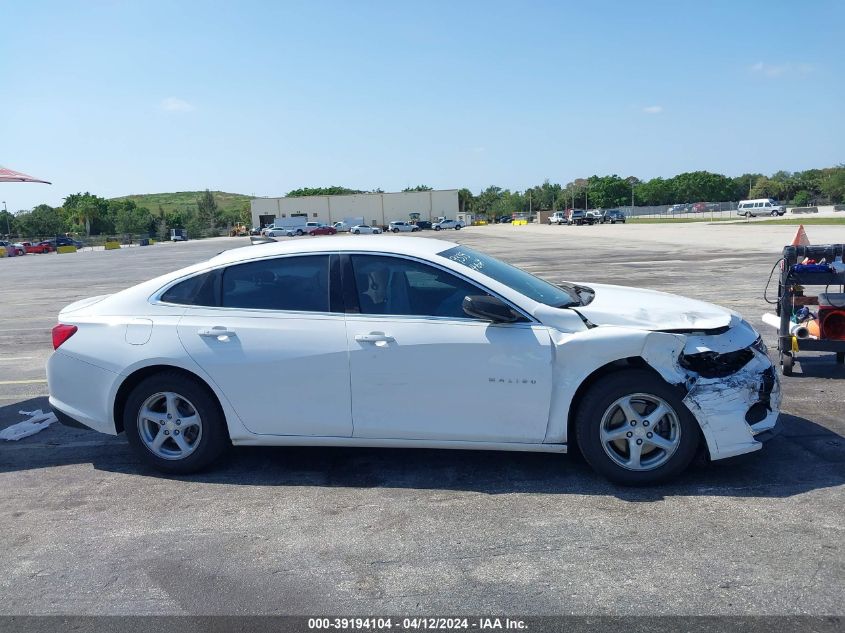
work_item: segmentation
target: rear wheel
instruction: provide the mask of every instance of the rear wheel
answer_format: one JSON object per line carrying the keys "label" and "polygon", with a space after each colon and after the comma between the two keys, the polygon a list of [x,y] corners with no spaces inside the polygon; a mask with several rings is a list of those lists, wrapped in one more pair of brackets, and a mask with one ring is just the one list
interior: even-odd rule
{"label": "rear wheel", "polygon": [[575,428],[578,445],[587,462],[600,474],[616,483],[624,485],[648,485],[668,480],[682,472],[694,458],[699,441],[699,429],[696,421],[673,388],[649,371],[636,369],[612,374],[590,388],[581,401],[575,419]]}
{"label": "rear wheel", "polygon": [[777,217],[778,216],[778,212],[775,210],[774,210],[769,214],[773,217]]}
{"label": "rear wheel", "polygon": [[206,387],[197,381],[177,372],[163,372],[145,379],[134,388],[130,394],[123,412],[124,427],[128,441],[138,455],[148,464],[161,471],[177,474],[185,474],[201,470],[217,459],[230,445],[224,419],[213,396]]}
{"label": "rear wheel", "polygon": [[393,228],[392,231],[394,233],[398,233],[399,231],[399,229],[397,228]]}
{"label": "rear wheel", "polygon": [[440,231],[441,229],[442,228],[438,225],[433,228],[437,231]]}
{"label": "rear wheel", "polygon": [[456,225],[455,228],[455,230],[460,230],[462,228],[461,225]]}

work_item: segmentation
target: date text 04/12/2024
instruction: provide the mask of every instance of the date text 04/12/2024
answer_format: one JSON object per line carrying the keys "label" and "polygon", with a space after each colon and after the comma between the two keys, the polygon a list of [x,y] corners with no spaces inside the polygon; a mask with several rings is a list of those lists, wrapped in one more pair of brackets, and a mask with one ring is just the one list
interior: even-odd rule
{"label": "date text 04/12/2024", "polygon": [[521,630],[527,629],[526,623],[522,620],[518,619],[491,617],[470,618],[460,617],[406,617],[402,618],[382,617],[325,617],[321,618],[308,618],[308,630],[390,630],[394,629],[401,630]]}

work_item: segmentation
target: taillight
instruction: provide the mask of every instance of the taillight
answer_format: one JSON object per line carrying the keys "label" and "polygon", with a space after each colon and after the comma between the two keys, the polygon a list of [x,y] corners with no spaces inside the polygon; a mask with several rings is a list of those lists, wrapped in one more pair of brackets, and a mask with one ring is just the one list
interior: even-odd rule
{"label": "taillight", "polygon": [[78,328],[74,325],[58,324],[52,328],[52,341],[54,349],[57,349],[73,335],[77,332]]}

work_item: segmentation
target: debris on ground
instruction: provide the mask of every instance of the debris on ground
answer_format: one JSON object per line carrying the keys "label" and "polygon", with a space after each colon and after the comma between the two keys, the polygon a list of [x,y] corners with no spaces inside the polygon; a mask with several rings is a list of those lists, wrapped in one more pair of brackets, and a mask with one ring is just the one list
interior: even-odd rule
{"label": "debris on ground", "polygon": [[52,423],[57,421],[56,416],[51,412],[44,413],[41,409],[29,412],[25,411],[19,411],[19,414],[29,416],[29,419],[20,422],[12,425],[0,431],[0,440],[15,441],[36,434],[50,426]]}

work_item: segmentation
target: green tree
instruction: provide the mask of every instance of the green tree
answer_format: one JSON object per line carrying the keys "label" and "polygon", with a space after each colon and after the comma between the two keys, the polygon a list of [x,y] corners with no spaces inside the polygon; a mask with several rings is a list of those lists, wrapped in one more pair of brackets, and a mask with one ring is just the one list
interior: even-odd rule
{"label": "green tree", "polygon": [[473,202],[475,201],[472,193],[468,188],[463,188],[458,191],[459,212],[474,212]]}
{"label": "green tree", "polygon": [[134,201],[130,200],[109,201],[110,210],[113,214],[115,231],[120,234],[129,234],[134,235],[148,233],[150,232],[153,224],[153,219],[149,210],[144,207],[138,207]]}
{"label": "green tree", "polygon": [[218,216],[219,215],[217,202],[210,190],[206,189],[197,200],[197,221],[203,225],[206,229],[213,229],[217,226]]}
{"label": "green tree", "polygon": [[811,199],[810,193],[805,190],[800,191],[796,192],[792,199],[791,203],[792,205],[801,207],[805,206],[809,206]]}
{"label": "green tree", "polygon": [[845,163],[835,168],[825,171],[829,172],[820,180],[819,187],[822,193],[834,203],[845,203]]}
{"label": "green tree", "polygon": [[[106,200],[95,195],[85,192],[84,194],[80,193],[70,195],[65,198],[62,209],[68,224],[74,225],[85,231],[86,235],[90,236],[96,221],[107,216],[108,212],[108,204]],[[99,228],[96,232],[100,232]]]}
{"label": "green tree", "polygon": [[287,197],[301,197],[323,195],[344,195],[351,194],[366,193],[365,191],[337,186],[329,186],[331,187],[302,188],[293,190],[287,193]]}
{"label": "green tree", "polygon": [[42,204],[35,207],[32,211],[16,214],[14,227],[15,231],[19,236],[34,239],[46,237],[53,237],[65,232],[66,228],[64,220],[58,209]]}
{"label": "green tree", "polygon": [[408,187],[402,190],[404,192],[415,192],[430,191],[434,189],[429,186],[425,185],[418,185],[414,187]]}

